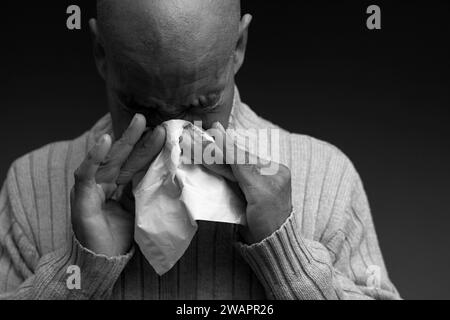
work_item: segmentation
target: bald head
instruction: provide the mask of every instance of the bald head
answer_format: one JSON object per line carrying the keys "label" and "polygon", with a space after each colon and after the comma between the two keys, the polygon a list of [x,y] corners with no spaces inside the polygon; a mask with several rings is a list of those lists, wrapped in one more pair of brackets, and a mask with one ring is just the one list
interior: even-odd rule
{"label": "bald head", "polygon": [[168,72],[185,68],[202,67],[213,64],[222,63],[233,54],[238,37],[240,16],[240,0],[99,0],[98,5],[98,19],[99,29],[107,47],[111,53],[125,60],[137,61],[147,67],[152,66],[156,68],[155,63],[166,68]]}
{"label": "bald head", "polygon": [[[148,119],[162,119],[186,117],[180,111],[186,109],[194,109],[200,106],[224,106],[224,110],[229,113],[231,107],[234,89],[234,75],[242,64],[246,43],[246,30],[250,22],[250,16],[246,16],[241,21],[240,0],[98,0],[97,20],[92,26],[97,44],[96,59],[100,72],[107,82],[109,97],[113,91],[125,97],[122,104],[138,105],[140,110],[156,110],[158,114],[149,112]],[[222,118],[227,118],[225,113]]]}

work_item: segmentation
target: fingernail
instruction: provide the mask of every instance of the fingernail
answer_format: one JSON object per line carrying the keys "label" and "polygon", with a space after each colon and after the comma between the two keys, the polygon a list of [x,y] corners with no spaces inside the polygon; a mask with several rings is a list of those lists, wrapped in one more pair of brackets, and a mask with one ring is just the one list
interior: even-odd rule
{"label": "fingernail", "polygon": [[164,126],[160,125],[156,127],[155,132],[159,135],[163,136],[166,132],[166,128]]}

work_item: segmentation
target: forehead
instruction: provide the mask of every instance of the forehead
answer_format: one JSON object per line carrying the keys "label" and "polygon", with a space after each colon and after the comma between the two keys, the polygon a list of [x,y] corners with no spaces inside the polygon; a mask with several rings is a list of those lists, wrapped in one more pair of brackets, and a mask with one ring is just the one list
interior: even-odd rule
{"label": "forehead", "polygon": [[141,100],[151,97],[171,105],[188,104],[190,97],[221,90],[227,83],[233,53],[237,40],[238,24],[226,14],[226,8],[223,1],[185,0],[160,0],[156,1],[140,0],[123,0],[114,2],[121,10],[111,10],[104,18],[101,29],[107,58],[110,65],[108,77],[114,86]]}

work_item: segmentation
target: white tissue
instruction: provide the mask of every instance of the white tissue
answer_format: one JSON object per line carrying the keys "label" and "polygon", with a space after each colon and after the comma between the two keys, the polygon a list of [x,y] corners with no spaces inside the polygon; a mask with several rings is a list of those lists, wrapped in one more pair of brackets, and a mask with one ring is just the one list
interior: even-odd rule
{"label": "white tissue", "polygon": [[164,124],[166,131],[166,143],[162,151],[152,164],[143,179],[134,190],[136,208],[135,231],[135,240],[143,254],[158,274],[162,275],[169,271],[184,254],[195,234],[198,227],[197,220],[246,225],[245,202],[234,193],[223,177],[213,174],[201,165],[190,165],[182,163],[180,140],[184,130],[192,130],[203,135],[208,139],[215,141],[205,133],[188,122],[181,120],[172,120]]}

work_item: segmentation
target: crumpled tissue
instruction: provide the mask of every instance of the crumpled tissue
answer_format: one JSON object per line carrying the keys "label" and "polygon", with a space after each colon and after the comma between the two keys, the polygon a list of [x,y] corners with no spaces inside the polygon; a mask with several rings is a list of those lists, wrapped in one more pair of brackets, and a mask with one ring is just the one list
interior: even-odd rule
{"label": "crumpled tissue", "polygon": [[181,144],[187,139],[179,139],[190,129],[189,135],[198,135],[214,144],[214,140],[205,132],[189,122],[182,120],[172,120],[163,124],[166,130],[166,143],[161,152],[152,164],[142,180],[134,189],[136,213],[135,222],[135,240],[144,256],[159,275],[163,275],[171,269],[183,255],[189,246],[198,228],[197,220],[234,224],[246,225],[245,210],[245,202],[230,186],[223,177],[211,172],[200,164],[184,164]]}

